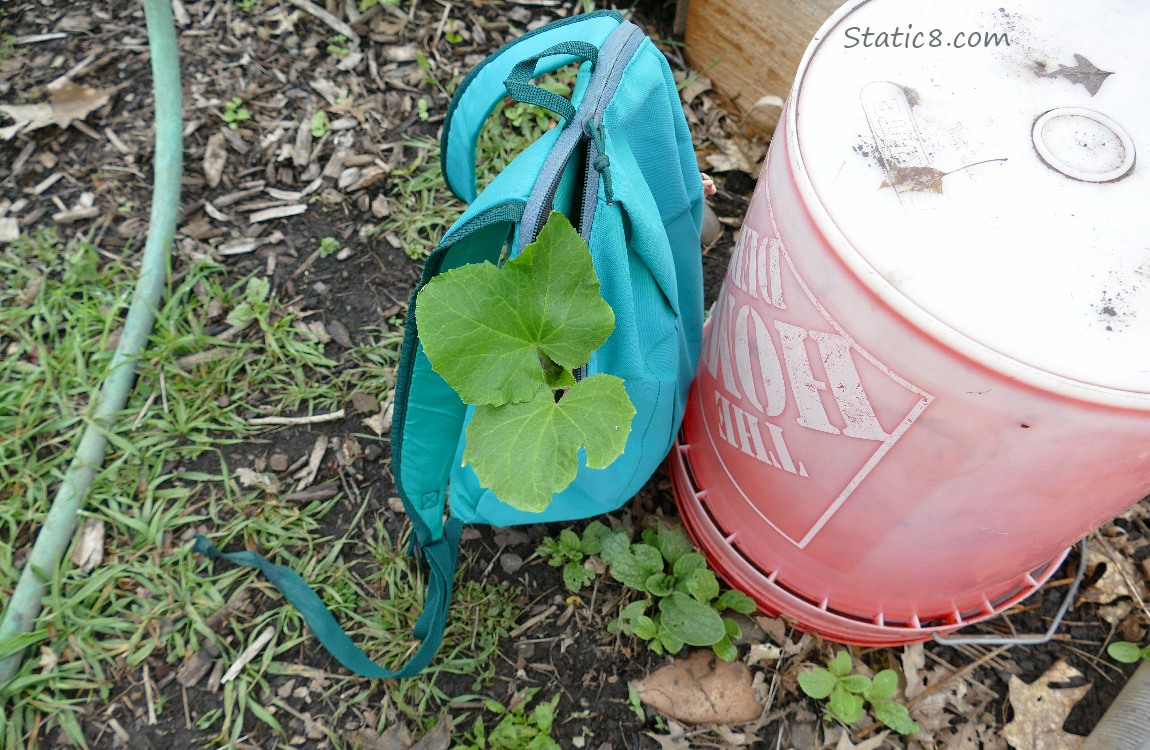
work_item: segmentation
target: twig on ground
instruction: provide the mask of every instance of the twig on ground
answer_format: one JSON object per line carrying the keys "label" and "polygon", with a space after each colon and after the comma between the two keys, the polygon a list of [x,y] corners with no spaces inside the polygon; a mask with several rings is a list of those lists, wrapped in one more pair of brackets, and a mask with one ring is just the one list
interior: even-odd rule
{"label": "twig on ground", "polygon": [[529,619],[509,634],[509,638],[516,638],[523,634],[538,624],[554,614],[557,610],[557,605],[551,605],[545,610]]}
{"label": "twig on ground", "polygon": [[360,37],[349,25],[324,9],[307,0],[287,0],[292,4],[317,18],[326,24],[339,34],[343,35],[356,50],[360,47]]}
{"label": "twig on ground", "polygon": [[238,658],[218,682],[222,685],[229,682],[239,675],[243,668],[257,656],[272,639],[275,633],[275,627],[267,626],[259,635],[248,648],[244,650]]}
{"label": "twig on ground", "polygon": [[276,416],[252,418],[246,421],[248,424],[253,426],[264,425],[282,425],[286,426],[316,424],[341,420],[345,417],[345,411],[341,409],[335,412],[301,417],[282,417]]}

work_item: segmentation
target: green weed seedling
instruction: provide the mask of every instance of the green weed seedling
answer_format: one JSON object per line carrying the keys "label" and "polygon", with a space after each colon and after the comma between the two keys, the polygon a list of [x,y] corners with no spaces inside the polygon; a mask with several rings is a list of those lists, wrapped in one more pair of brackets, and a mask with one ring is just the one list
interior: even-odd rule
{"label": "green weed seedling", "polygon": [[1150,660],[1150,644],[1141,647],[1134,643],[1126,641],[1117,641],[1108,645],[1107,652],[1110,656],[1118,662],[1132,664],[1144,660]]}
{"label": "green weed seedling", "polygon": [[463,744],[454,745],[454,750],[560,750],[560,745],[550,736],[560,696],[556,694],[550,701],[536,704],[529,712],[526,708],[540,688],[529,688],[517,694],[510,708],[494,700],[484,700],[485,708],[500,717],[497,725],[488,732],[481,717],[477,718]]}
{"label": "green weed seedling", "polygon": [[224,103],[224,108],[220,116],[223,121],[227,123],[229,128],[233,129],[237,129],[240,123],[250,120],[252,116],[251,112],[243,107],[244,101],[239,97],[233,97],[232,99]]}
{"label": "green weed seedling", "polygon": [[344,35],[336,34],[326,46],[327,53],[335,57],[341,58],[347,56],[350,51],[347,46],[348,38]]}
{"label": "green weed seedling", "polygon": [[598,521],[591,521],[584,530],[582,538],[571,529],[563,529],[558,537],[546,537],[535,551],[553,567],[563,567],[562,574],[565,586],[570,591],[577,594],[594,579],[595,575],[585,564],[588,557],[600,554],[602,536],[610,531],[604,524]]}
{"label": "green weed seedling", "polygon": [[487,262],[464,265],[434,277],[418,294],[422,346],[435,371],[475,410],[467,429],[463,462],[472,466],[479,481],[502,501],[526,512],[540,512],[576,477],[583,448],[589,468],[606,468],[623,453],[635,410],[620,377],[599,373],[576,381],[572,371],[585,365],[614,329],[614,313],[602,296],[588,246],[562,214],[552,213],[535,241],[501,268]]}
{"label": "green weed seedling", "polygon": [[321,138],[330,131],[330,124],[325,110],[319,110],[313,116],[310,122],[309,127],[311,135],[315,138]]}
{"label": "green weed seedling", "polygon": [[849,651],[840,650],[827,664],[826,668],[818,667],[799,675],[798,682],[804,693],[817,700],[826,700],[827,716],[835,718],[850,726],[861,718],[865,703],[869,703],[878,721],[900,734],[909,734],[919,731],[919,726],[910,717],[906,707],[893,699],[898,687],[898,676],[892,669],[885,669],[878,672],[873,679],[862,675],[851,674],[852,662]]}
{"label": "green weed seedling", "polygon": [[737,657],[737,650],[731,640],[742,635],[738,623],[720,614],[729,610],[745,614],[755,611],[754,601],[741,592],[730,590],[721,593],[717,578],[707,565],[705,558],[696,551],[681,528],[662,525],[656,528],[644,530],[641,543],[632,543],[627,531],[616,531],[603,535],[599,543],[601,556],[613,578],[625,585],[650,596],[625,605],[613,627],[624,633],[643,639],[655,653],[678,653],[684,646],[709,647],[722,659],[730,661]]}
{"label": "green weed seedling", "polygon": [[321,239],[319,245],[319,254],[321,258],[327,258],[339,252],[343,248],[338,239],[329,236]]}

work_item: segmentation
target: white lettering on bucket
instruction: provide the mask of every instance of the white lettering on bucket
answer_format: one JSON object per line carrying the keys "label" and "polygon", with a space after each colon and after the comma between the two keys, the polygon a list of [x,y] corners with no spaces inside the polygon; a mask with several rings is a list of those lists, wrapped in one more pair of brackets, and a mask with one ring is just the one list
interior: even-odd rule
{"label": "white lettering on bucket", "polygon": [[[799,482],[825,474],[837,495],[818,498],[794,488],[804,507],[809,507],[808,521],[788,520],[786,530],[765,515],[748,497],[747,501],[763,519],[799,548],[805,547],[831,519],[934,398],[899,376],[866,351],[834,320],[800,276],[779,236],[768,197],[767,204],[771,227],[753,226],[754,212],[749,213],[733,255],[726,280],[709,322],[703,353],[703,368],[715,383],[713,403],[702,410],[715,415],[715,423],[709,429],[718,442],[779,472]],[[860,448],[837,449],[790,431],[798,429],[827,436],[818,440],[849,441]],[[882,396],[882,409],[875,409],[875,388]]]}

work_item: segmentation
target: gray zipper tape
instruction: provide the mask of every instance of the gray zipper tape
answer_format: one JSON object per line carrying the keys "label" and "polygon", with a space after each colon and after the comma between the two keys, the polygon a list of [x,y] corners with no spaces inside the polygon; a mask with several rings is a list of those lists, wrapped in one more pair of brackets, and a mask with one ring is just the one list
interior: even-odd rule
{"label": "gray zipper tape", "polygon": [[[550,210],[554,194],[573,153],[583,137],[583,125],[589,120],[597,122],[619,83],[628,62],[646,37],[640,28],[630,22],[624,22],[607,37],[602,46],[588,88],[572,122],[567,123],[544,163],[525,207],[514,254],[518,255],[526,245],[532,242]],[[580,220],[580,229],[584,231],[583,240],[589,240],[590,221]],[[585,192],[583,198],[584,213],[589,203],[592,211],[596,200]]]}

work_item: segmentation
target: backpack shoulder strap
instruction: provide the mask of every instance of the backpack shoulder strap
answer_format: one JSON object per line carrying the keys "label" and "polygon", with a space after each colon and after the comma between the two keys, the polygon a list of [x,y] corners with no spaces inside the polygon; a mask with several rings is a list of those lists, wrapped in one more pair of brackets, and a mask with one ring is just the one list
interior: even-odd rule
{"label": "backpack shoulder strap", "polygon": [[450,605],[462,526],[462,522],[456,519],[448,519],[444,526],[442,539],[418,546],[428,565],[428,588],[424,609],[415,626],[414,637],[421,640],[419,648],[401,668],[391,669],[379,665],[356,646],[318,596],[298,574],[289,568],[271,563],[259,554],[250,551],[223,553],[202,535],[197,535],[192,550],[213,559],[222,559],[235,564],[259,570],[301,614],[323,647],[343,666],[359,676],[377,679],[403,678],[414,676],[428,666],[440,647]]}
{"label": "backpack shoulder strap", "polygon": [[481,129],[495,107],[510,92],[505,84],[520,63],[533,59],[534,68],[526,78],[536,77],[588,56],[581,51],[587,47],[598,48],[607,37],[623,20],[619,11],[601,10],[556,21],[519,37],[488,57],[468,74],[456,89],[446,115],[441,135],[441,166],[447,185],[460,200],[469,203],[476,197],[476,149]]}

